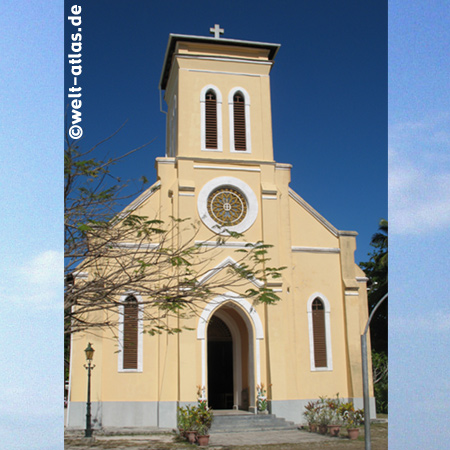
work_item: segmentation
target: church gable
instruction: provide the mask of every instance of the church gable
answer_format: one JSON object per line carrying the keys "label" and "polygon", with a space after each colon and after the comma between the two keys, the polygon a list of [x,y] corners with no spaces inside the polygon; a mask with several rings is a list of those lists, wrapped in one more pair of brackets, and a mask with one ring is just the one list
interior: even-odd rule
{"label": "church gable", "polygon": [[297,194],[290,188],[289,193],[290,216],[292,235],[292,246],[294,247],[339,249],[339,231],[324,218]]}
{"label": "church gable", "polygon": [[141,216],[145,216],[151,219],[158,218],[158,213],[160,201],[160,195],[161,183],[162,182],[158,181],[147,189],[135,200],[122,211],[118,216],[119,218],[123,218],[130,214],[135,214]]}

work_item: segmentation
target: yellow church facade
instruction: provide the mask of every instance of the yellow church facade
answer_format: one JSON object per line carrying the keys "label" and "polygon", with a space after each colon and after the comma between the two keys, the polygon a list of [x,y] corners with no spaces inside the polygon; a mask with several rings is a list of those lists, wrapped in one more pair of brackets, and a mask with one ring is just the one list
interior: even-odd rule
{"label": "yellow church facade", "polygon": [[[200,305],[197,312],[183,324],[193,330],[174,335],[164,334],[151,336],[142,332],[144,325],[137,314],[138,332],[135,354],[129,359],[123,350],[124,326],[120,324],[117,337],[110,331],[73,335],[71,345],[70,384],[67,426],[74,428],[84,428],[87,382],[83,350],[90,341],[95,349],[95,368],[92,374],[92,415],[94,427],[176,428],[176,407],[196,403],[199,397],[207,400],[214,409],[241,409],[257,413],[257,386],[265,385],[271,414],[302,424],[305,404],[322,396],[347,398],[360,408],[363,402],[360,338],[368,318],[366,276],[354,262],[357,232],[338,230],[290,188],[291,166],[274,161],[272,136],[270,72],[280,45],[209,37],[170,35],[160,81],[167,107],[166,156],[156,158],[157,182],[131,205],[136,214],[168,220],[170,216],[195,219],[200,225],[196,240],[214,246],[213,235],[220,236],[225,228],[243,234],[243,239],[229,238],[208,261],[213,275],[218,273],[236,260],[235,250],[246,244],[262,241],[274,247],[270,250],[271,266],[286,267],[280,280],[269,285],[281,299],[276,305],[252,304],[229,288]],[[136,291],[132,296],[138,304],[144,301]],[[371,396],[371,417],[375,415],[375,401]],[[121,301],[126,302],[130,294],[124,291]]]}

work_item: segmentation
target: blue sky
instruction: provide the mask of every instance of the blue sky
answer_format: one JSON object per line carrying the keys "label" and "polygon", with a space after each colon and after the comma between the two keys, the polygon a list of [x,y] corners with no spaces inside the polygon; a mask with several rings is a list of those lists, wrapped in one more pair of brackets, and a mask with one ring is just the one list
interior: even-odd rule
{"label": "blue sky", "polygon": [[[272,2],[162,2],[158,5],[139,0],[132,2],[100,0],[87,4],[82,12],[83,52],[83,72],[81,76],[84,139],[81,143],[86,149],[113,133],[128,119],[124,129],[105,146],[98,149],[98,154],[117,155],[155,139],[151,145],[118,165],[115,171],[122,178],[135,179],[145,174],[151,183],[156,179],[154,159],[165,154],[165,115],[160,112],[158,86],[169,33],[209,36],[209,28],[218,22],[225,30],[224,37],[282,44],[271,75],[274,152],[276,161],[293,164],[291,187],[337,228],[359,231],[357,261],[367,260],[371,235],[377,230],[379,220],[387,215],[387,24],[386,9],[377,1],[367,1],[363,6],[357,1],[282,2],[276,5]],[[74,32],[74,28],[69,22],[66,26],[67,34]],[[72,87],[72,75],[67,70],[66,80]],[[67,11],[73,3],[66,2]]]}
{"label": "blue sky", "polygon": [[2,351],[0,355],[0,440],[2,448],[26,450],[54,450],[63,448],[62,431],[63,422],[61,404],[62,400],[63,360],[62,322],[63,270],[62,246],[63,236],[63,164],[61,146],[63,124],[61,101],[63,97],[63,36],[62,6],[41,1],[31,2],[2,1],[0,20],[2,35],[0,43],[0,164],[1,170],[0,185],[2,218],[0,222],[1,249],[0,268],[0,339]]}
{"label": "blue sky", "polygon": [[[155,177],[154,158],[164,155],[165,116],[159,112],[158,82],[169,33],[205,35],[216,22],[225,28],[225,37],[282,44],[271,75],[275,160],[293,164],[291,187],[337,228],[359,231],[357,261],[364,260],[379,219],[387,216],[387,130],[389,126],[390,202],[390,448],[395,449],[445,449],[450,436],[447,425],[450,364],[445,349],[450,336],[450,309],[445,301],[445,269],[448,265],[447,232],[450,220],[449,147],[450,142],[448,9],[444,1],[390,1],[389,73],[386,65],[385,12],[381,1],[354,1],[202,2],[81,1],[83,26],[83,108],[84,146],[92,145],[112,133],[128,118],[127,126],[101,151],[114,156],[156,138],[155,142],[116,169],[122,178]],[[2,256],[0,263],[0,340],[3,350],[0,359],[0,438],[5,449],[62,449],[62,291],[62,195],[63,177],[62,144],[64,95],[64,17],[63,4],[4,0],[0,17],[3,36],[0,45],[0,85],[3,89],[0,110],[0,164],[3,169],[0,181],[3,216],[0,224]],[[419,427],[408,427],[404,418],[432,425],[432,439]],[[389,118],[387,114],[387,84],[389,80]]]}
{"label": "blue sky", "polygon": [[[449,448],[450,430],[446,424],[450,411],[448,400],[450,387],[449,378],[450,363],[447,350],[450,334],[450,307],[447,300],[448,284],[446,270],[449,266],[448,239],[450,220],[450,88],[449,84],[450,62],[448,56],[450,49],[450,12],[447,1],[414,2],[390,2],[389,19],[389,195],[390,243],[389,258],[390,269],[389,340],[390,374],[390,448],[433,449]],[[420,423],[420,427],[406,427],[409,422]]]}

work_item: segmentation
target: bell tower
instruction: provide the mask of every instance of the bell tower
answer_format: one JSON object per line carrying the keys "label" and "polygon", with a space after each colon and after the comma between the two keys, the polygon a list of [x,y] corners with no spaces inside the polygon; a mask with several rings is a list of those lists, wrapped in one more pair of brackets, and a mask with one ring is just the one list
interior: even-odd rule
{"label": "bell tower", "polygon": [[280,46],[275,44],[227,39],[219,36],[225,31],[217,25],[209,30],[215,37],[204,37],[170,34],[160,81],[160,88],[163,92],[167,106],[166,157],[239,161],[256,161],[273,162],[272,128],[269,74],[274,62],[274,58]]}

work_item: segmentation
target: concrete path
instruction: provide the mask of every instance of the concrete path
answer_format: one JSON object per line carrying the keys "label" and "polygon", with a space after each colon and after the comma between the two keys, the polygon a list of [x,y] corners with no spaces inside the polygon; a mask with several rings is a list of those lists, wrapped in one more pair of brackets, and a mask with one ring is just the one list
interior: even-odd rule
{"label": "concrete path", "polygon": [[[249,432],[243,433],[211,433],[209,447],[222,447],[246,445],[279,444],[288,444],[329,441],[337,439],[326,436],[299,430],[288,430],[283,432],[277,431]],[[173,434],[135,435],[104,435],[94,434],[93,440],[86,440],[81,437],[81,432],[76,433],[66,433],[67,440],[65,450],[73,449],[81,450],[93,448],[123,449],[130,450],[140,450],[144,448],[158,448],[158,443],[169,445],[174,441],[175,437]]]}

